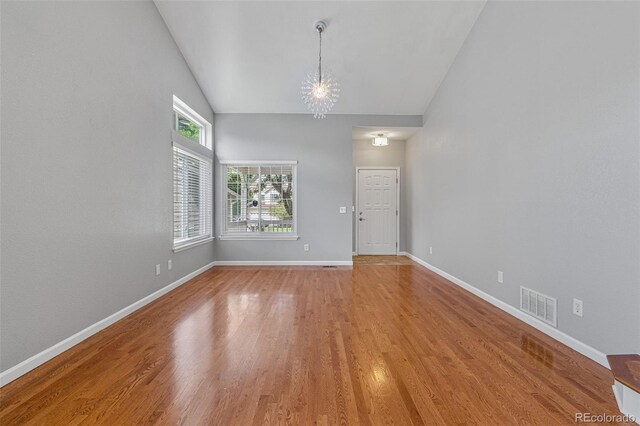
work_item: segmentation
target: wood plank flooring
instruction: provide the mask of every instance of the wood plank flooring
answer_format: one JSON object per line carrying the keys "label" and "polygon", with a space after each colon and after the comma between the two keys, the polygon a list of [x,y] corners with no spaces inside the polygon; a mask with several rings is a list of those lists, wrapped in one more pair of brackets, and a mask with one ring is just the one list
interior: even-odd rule
{"label": "wood plank flooring", "polygon": [[0,425],[67,425],[88,424],[123,425],[151,424],[220,425],[278,424],[306,425],[369,424],[429,425],[472,424],[485,425],[574,424],[574,412],[617,415],[609,371],[413,262],[403,265],[359,264],[349,267],[215,267],[1,389]]}
{"label": "wood plank flooring", "polygon": [[620,354],[618,355],[608,355],[607,357],[614,379],[636,392],[640,393],[640,354]]}

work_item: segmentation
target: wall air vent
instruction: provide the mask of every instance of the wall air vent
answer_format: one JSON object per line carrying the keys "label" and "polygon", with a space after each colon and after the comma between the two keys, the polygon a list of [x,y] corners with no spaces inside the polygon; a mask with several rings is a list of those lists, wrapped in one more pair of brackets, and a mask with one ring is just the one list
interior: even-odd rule
{"label": "wall air vent", "polygon": [[530,315],[555,327],[557,327],[557,299],[549,297],[533,290],[524,287],[520,287],[520,309]]}

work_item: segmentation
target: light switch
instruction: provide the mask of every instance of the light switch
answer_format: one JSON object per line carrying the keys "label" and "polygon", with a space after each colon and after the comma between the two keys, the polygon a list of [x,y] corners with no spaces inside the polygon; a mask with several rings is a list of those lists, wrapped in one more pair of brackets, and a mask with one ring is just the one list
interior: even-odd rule
{"label": "light switch", "polygon": [[339,209],[339,212],[342,214],[346,214],[346,210],[347,211],[346,207],[342,206],[344,207],[340,207]]}

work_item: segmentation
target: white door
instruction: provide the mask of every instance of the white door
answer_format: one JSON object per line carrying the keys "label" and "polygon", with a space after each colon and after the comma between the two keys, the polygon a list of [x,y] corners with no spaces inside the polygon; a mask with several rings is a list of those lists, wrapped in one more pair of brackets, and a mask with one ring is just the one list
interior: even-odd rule
{"label": "white door", "polygon": [[398,208],[397,204],[398,184],[397,170],[382,170],[359,169],[357,178],[358,190],[358,209],[356,218],[358,229],[358,255],[395,255],[397,251],[397,234]]}

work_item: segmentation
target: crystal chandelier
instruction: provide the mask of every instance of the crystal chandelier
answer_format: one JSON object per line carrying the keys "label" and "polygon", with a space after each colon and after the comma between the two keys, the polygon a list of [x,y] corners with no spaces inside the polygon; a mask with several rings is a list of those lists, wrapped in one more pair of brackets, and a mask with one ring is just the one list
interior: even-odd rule
{"label": "crystal chandelier", "polygon": [[302,83],[301,92],[303,100],[309,110],[313,113],[315,118],[324,118],[339,98],[340,90],[339,83],[330,73],[322,71],[322,32],[326,29],[326,25],[324,21],[319,21],[315,24],[315,28],[319,36],[319,62],[317,70],[308,74],[306,78]]}

